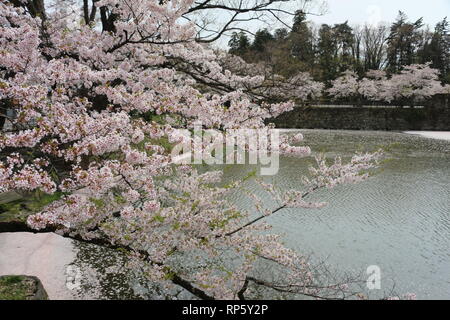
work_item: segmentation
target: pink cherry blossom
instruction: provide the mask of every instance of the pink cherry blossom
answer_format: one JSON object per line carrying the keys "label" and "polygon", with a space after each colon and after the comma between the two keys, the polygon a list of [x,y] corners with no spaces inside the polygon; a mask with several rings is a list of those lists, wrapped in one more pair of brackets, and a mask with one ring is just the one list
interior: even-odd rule
{"label": "pink cherry blossom", "polygon": [[[304,294],[317,296],[321,293],[312,268],[304,257],[283,245],[281,237],[271,234],[266,218],[288,207],[317,209],[325,204],[307,200],[308,195],[319,189],[365,180],[381,154],[357,155],[347,164],[338,159],[331,165],[323,158],[317,158],[317,166],[297,189],[280,196],[272,185],[263,185],[279,206],[267,207],[262,199],[250,194],[256,210],[242,210],[228,200],[230,193],[243,186],[244,181],[234,181],[223,185],[221,172],[198,172],[195,167],[174,163],[169,151],[178,142],[192,140],[176,133],[178,128],[191,132],[199,122],[203,131],[212,130],[219,132],[234,129],[272,130],[274,125],[267,125],[271,118],[293,109],[295,105],[320,96],[324,87],[304,72],[287,79],[258,66],[245,64],[239,59],[214,50],[198,42],[196,24],[187,15],[199,4],[192,0],[163,1],[107,0],[95,1],[98,21],[80,22],[80,9],[69,10],[67,2],[57,1],[54,8],[36,15],[29,9],[30,1],[7,1],[0,1],[0,97],[17,115],[10,119],[12,129],[0,133],[0,149],[4,155],[0,163],[0,190],[59,192],[61,197],[27,219],[28,226],[37,230],[49,229],[66,236],[120,249],[129,254],[129,266],[152,281],[180,286],[201,298],[236,299],[247,282],[267,287],[267,282],[255,281],[255,271],[262,260],[278,266],[284,280]],[[435,73],[424,67],[405,69],[404,74],[392,79],[396,92],[420,91],[415,96],[427,96],[438,89],[433,84]],[[310,157],[311,149],[307,146],[291,146],[302,141],[303,135],[283,136],[279,145],[262,143],[258,146],[296,157]],[[358,84],[353,73],[347,73],[329,93],[336,96],[357,93]],[[410,73],[421,73],[405,85]]]}

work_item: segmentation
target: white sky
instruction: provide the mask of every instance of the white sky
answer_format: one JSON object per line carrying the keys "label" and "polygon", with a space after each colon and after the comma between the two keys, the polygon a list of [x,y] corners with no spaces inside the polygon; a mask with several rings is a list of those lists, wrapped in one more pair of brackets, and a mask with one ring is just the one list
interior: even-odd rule
{"label": "white sky", "polygon": [[[392,23],[398,15],[399,10],[403,11],[408,17],[411,22],[423,17],[424,23],[433,29],[437,22],[441,21],[446,15],[450,20],[450,0],[327,0],[327,12],[320,16],[309,15],[307,19],[319,25],[325,23],[332,25],[338,23],[342,23],[348,20],[350,25],[363,25],[367,23],[374,25],[381,23]],[[257,24],[253,21],[244,27],[254,31],[261,28],[268,27],[269,31],[273,31],[279,27],[284,27],[278,23],[265,24],[263,23]],[[229,38],[225,36],[215,43],[216,47],[227,48],[227,43]],[[291,6],[292,11],[296,10],[292,4]],[[287,21],[290,26],[293,21]],[[221,18],[219,14],[218,18]]]}
{"label": "white sky", "polygon": [[310,16],[309,19],[319,24],[326,23],[331,24],[345,22],[347,19],[351,25],[358,24],[385,22],[393,22],[397,16],[399,10],[404,11],[411,20],[416,20],[421,17],[424,17],[424,22],[434,28],[435,24],[447,16],[450,18],[450,0],[328,0],[328,13],[319,17]]}

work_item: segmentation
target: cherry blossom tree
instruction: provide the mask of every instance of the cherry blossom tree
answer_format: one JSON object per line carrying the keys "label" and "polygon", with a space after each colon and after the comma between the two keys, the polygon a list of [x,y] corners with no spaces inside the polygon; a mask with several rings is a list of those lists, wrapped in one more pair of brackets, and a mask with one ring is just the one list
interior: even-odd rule
{"label": "cherry blossom tree", "polygon": [[422,65],[417,64],[406,66],[398,74],[394,74],[388,78],[383,70],[370,70],[363,79],[359,80],[356,74],[351,71],[346,71],[343,75],[332,82],[332,87],[326,91],[333,99],[362,97],[370,101],[385,101],[389,102],[396,101],[411,101],[415,102],[422,101],[438,94],[446,94],[448,91],[447,87],[442,85],[439,79],[439,70],[431,68],[429,63]]}
{"label": "cherry blossom tree", "polygon": [[[333,164],[318,156],[317,165],[296,189],[280,195],[271,184],[260,183],[273,199],[274,207],[266,208],[254,194],[255,212],[240,210],[227,200],[227,194],[241,185],[240,181],[223,186],[220,172],[199,173],[193,166],[176,164],[169,151],[179,140],[176,129],[191,129],[199,121],[204,129],[222,131],[233,128],[271,129],[265,121],[293,108],[294,103],[281,98],[288,91],[303,99],[316,94],[322,88],[304,73],[288,80],[277,78],[278,91],[264,74],[232,71],[249,67],[240,62],[232,68],[226,68],[221,56],[199,41],[198,23],[187,19],[192,13],[223,6],[220,1],[166,0],[102,0],[84,1],[79,10],[60,1],[12,0],[0,2],[0,98],[2,107],[15,110],[15,118],[2,113],[11,125],[0,133],[0,191],[41,191],[60,198],[27,219],[28,229],[34,232],[55,232],[63,236],[120,250],[129,255],[129,267],[140,272],[150,281],[181,287],[200,299],[244,299],[254,297],[253,288],[261,287],[280,293],[325,298],[345,298],[349,293],[343,285],[318,281],[313,269],[304,257],[283,245],[280,237],[270,233],[266,218],[290,207],[319,208],[325,204],[308,200],[308,196],[320,189],[366,180],[381,153],[356,155],[346,164],[338,157]],[[280,151],[293,157],[310,155],[309,147],[294,145],[301,142],[303,136],[281,138]],[[253,7],[228,7],[224,9],[237,15],[242,12],[282,12],[271,7],[285,1],[256,1]],[[280,277],[279,282],[261,278],[256,268],[261,261],[273,265]]]}
{"label": "cherry blossom tree", "polygon": [[385,85],[387,80],[386,72],[382,70],[369,70],[364,78],[360,81],[359,86],[359,94],[365,98],[371,101],[383,101],[387,100],[388,101],[392,100],[391,96],[386,96],[387,92]]}
{"label": "cherry blossom tree", "polygon": [[439,70],[430,67],[431,62],[423,65],[416,64],[407,66],[398,74],[394,74],[390,79],[387,85],[386,91],[390,91],[390,94],[395,100],[410,99],[414,101],[422,101],[435,95],[438,94],[444,93],[445,90],[439,79]]}
{"label": "cherry blossom tree", "polygon": [[299,104],[318,99],[322,96],[322,92],[324,88],[324,84],[313,80],[312,76],[306,72],[300,72],[291,77],[287,78],[277,74],[273,71],[271,66],[263,63],[254,64],[245,62],[241,57],[229,54],[223,52],[219,52],[220,62],[224,68],[236,74],[244,76],[262,76],[264,80],[259,87],[252,90],[254,94],[256,94],[267,101],[282,101],[291,100]]}
{"label": "cherry blossom tree", "polygon": [[327,90],[327,92],[331,97],[335,99],[344,98],[356,98],[359,94],[359,83],[357,74],[353,71],[347,69],[342,75],[335,80],[332,81],[332,87]]}

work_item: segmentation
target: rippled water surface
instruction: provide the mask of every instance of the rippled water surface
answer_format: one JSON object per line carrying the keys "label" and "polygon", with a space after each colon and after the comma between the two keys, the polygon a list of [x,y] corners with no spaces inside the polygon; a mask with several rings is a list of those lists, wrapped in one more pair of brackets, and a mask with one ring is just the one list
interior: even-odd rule
{"label": "rippled water surface", "polygon": [[[302,130],[306,143],[315,151],[333,157],[338,154],[348,158],[355,151],[372,151],[381,148],[386,150],[386,160],[372,178],[362,184],[342,186],[319,194],[321,199],[330,204],[322,210],[287,209],[276,214],[268,220],[274,227],[275,231],[283,234],[289,246],[307,254],[313,254],[315,260],[324,260],[340,271],[365,272],[368,265],[378,265],[382,272],[382,290],[389,291],[395,284],[395,291],[402,293],[415,292],[419,299],[450,298],[450,142],[395,133]],[[281,158],[279,174],[264,179],[273,182],[281,189],[300,187],[300,178],[307,170],[313,159]],[[231,166],[224,169],[226,180],[244,176],[255,168],[250,166]],[[230,199],[244,208],[250,208],[251,202],[243,192],[235,192]],[[251,180],[245,183],[247,189],[266,198],[266,204],[273,207],[277,204],[267,199],[267,195]]]}
{"label": "rippled water surface", "polygon": [[[274,232],[282,234],[287,245],[306,255],[311,255],[312,262],[325,261],[334,271],[364,275],[368,266],[377,265],[382,269],[381,291],[372,293],[371,297],[384,296],[393,290],[401,295],[410,292],[416,293],[419,299],[450,299],[450,141],[433,140],[399,133],[301,130],[305,137],[305,142],[315,152],[323,153],[328,157],[340,155],[347,159],[356,151],[373,151],[383,148],[387,159],[368,181],[355,185],[342,186],[316,194],[315,198],[330,204],[322,210],[286,209],[268,218],[268,222],[274,226]],[[130,299],[136,298],[136,287],[147,300],[165,298],[143,281],[130,280],[127,271],[122,269],[119,256],[105,250],[95,250],[89,246],[80,246],[75,265],[95,272],[91,279],[96,279],[101,288],[94,290],[89,289],[90,281],[85,289],[89,294],[99,298]],[[281,158],[279,174],[264,179],[274,183],[281,190],[301,187],[300,180],[314,160],[310,157],[305,159]],[[259,167],[247,165],[236,165],[216,168],[224,170],[225,182],[244,177]],[[255,181],[250,179],[245,182],[245,190],[260,195],[268,207],[275,208],[276,204],[261,189]],[[239,190],[230,195],[230,200],[245,209],[252,209],[252,204],[245,192]]]}

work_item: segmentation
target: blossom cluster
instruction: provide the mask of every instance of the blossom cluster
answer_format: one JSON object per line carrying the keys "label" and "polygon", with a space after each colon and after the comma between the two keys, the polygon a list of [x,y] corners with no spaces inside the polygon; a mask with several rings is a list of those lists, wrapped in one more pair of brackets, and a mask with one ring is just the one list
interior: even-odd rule
{"label": "blossom cluster", "polygon": [[364,78],[360,80],[355,72],[348,70],[343,73],[343,75],[332,82],[332,87],[326,91],[333,99],[346,98],[356,98],[361,97],[370,101],[384,101],[388,102],[397,101],[408,99],[416,101],[422,101],[431,97],[437,94],[448,94],[449,90],[449,85],[442,85],[439,79],[439,71],[430,67],[430,63],[420,65],[416,64],[407,66],[398,74],[394,74],[388,78],[386,72],[381,70],[372,70],[368,72]]}
{"label": "blossom cluster", "polygon": [[[283,267],[287,278],[295,286],[309,292],[313,277],[302,257],[282,245],[280,238],[266,232],[270,226],[259,219],[254,221],[254,213],[240,210],[226,200],[229,192],[239,186],[238,182],[219,187],[220,173],[199,173],[191,167],[174,163],[169,150],[179,138],[172,135],[175,129],[191,129],[200,121],[204,129],[222,130],[244,128],[268,130],[267,120],[293,108],[295,102],[279,100],[284,96],[300,99],[317,96],[323,87],[305,74],[272,82],[259,73],[235,72],[223,64],[220,55],[195,41],[195,25],[182,17],[194,4],[193,0],[165,1],[156,0],[138,1],[101,0],[93,2],[102,15],[103,29],[93,23],[74,23],[79,17],[77,11],[72,15],[57,8],[36,14],[27,7],[32,1],[1,1],[0,9],[0,101],[17,115],[8,119],[12,127],[0,132],[0,191],[17,190],[41,190],[50,194],[58,191],[62,197],[28,219],[29,226],[36,229],[51,228],[66,235],[103,243],[130,252],[130,264],[135,263],[150,280],[174,283],[196,293],[200,291],[211,297],[235,299],[260,259],[272,261]],[[331,168],[319,160],[319,168],[313,171],[312,189],[360,181],[359,171],[373,166],[371,155],[357,156],[348,165],[337,161]],[[308,156],[311,151],[307,146],[291,146],[304,140],[301,135],[282,138],[279,148],[283,153],[295,156]],[[293,192],[281,198],[281,208],[288,206],[316,208],[321,206],[307,202],[305,193]],[[264,217],[278,212],[261,207]]]}

